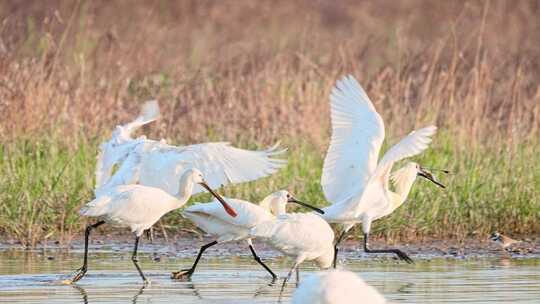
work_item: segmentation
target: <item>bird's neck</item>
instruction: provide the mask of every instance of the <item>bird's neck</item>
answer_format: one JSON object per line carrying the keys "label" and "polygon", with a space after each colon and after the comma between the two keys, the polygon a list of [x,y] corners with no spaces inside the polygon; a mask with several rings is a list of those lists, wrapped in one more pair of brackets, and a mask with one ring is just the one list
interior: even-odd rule
{"label": "bird's neck", "polygon": [[185,204],[193,194],[194,183],[191,177],[182,177],[180,180],[180,184],[178,193],[175,196],[178,200],[177,204],[179,205],[177,208]]}
{"label": "bird's neck", "polygon": [[395,191],[390,193],[392,193],[391,197],[392,211],[402,205],[406,200],[411,190],[417,175],[416,170],[409,170],[405,168],[401,168],[403,169],[398,170],[392,174],[392,179],[395,187]]}
{"label": "bird's neck", "polygon": [[275,216],[278,216],[282,214],[286,213],[285,206],[281,207],[274,203],[274,199],[272,195],[270,195],[266,197],[259,203],[260,208],[261,207],[268,212]]}

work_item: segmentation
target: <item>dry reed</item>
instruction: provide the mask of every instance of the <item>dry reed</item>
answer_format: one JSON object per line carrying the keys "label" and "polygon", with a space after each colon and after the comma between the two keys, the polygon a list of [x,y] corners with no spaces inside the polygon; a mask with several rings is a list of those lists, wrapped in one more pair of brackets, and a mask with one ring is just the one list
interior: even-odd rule
{"label": "dry reed", "polygon": [[[540,33],[540,9],[537,1],[384,1],[320,1],[146,1],[134,5],[129,1],[3,1],[0,5],[0,135],[5,159],[22,150],[21,141],[31,146],[39,143],[55,145],[66,149],[68,155],[78,155],[82,145],[90,143],[93,148],[84,147],[86,153],[91,156],[99,139],[107,136],[114,125],[129,120],[143,101],[153,97],[161,101],[163,116],[159,123],[144,130],[152,137],[164,137],[180,144],[212,140],[227,140],[244,147],[263,146],[285,138],[293,154],[306,155],[304,147],[321,155],[326,148],[329,133],[328,94],[336,79],[348,73],[355,75],[365,87],[386,123],[388,137],[393,140],[419,126],[435,122],[447,138],[456,159],[470,159],[486,151],[507,158],[518,158],[520,146],[538,147],[540,128],[540,45],[536,36]],[[90,164],[79,177],[87,188],[81,196],[87,198],[91,190],[91,170]],[[318,178],[318,171],[303,178]],[[37,230],[53,231],[38,224]],[[12,196],[3,196],[4,205]],[[44,226],[59,226],[51,221]],[[38,232],[39,238],[48,233]],[[469,227],[463,233],[475,230]]]}

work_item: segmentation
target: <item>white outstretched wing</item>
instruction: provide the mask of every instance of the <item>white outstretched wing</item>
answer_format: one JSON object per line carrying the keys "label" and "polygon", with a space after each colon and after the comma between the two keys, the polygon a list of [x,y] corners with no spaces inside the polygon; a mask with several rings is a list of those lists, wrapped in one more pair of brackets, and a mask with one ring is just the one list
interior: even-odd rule
{"label": "white outstretched wing", "polygon": [[362,192],[371,175],[376,167],[380,148],[384,138],[384,124],[382,119],[376,111],[371,101],[363,89],[351,75],[338,81],[331,94],[331,111],[332,135],[330,145],[324,163],[321,183],[326,199],[334,204],[341,202]]}
{"label": "white outstretched wing", "polygon": [[[228,184],[233,184],[253,181],[270,175],[274,173],[286,164],[286,160],[274,157],[284,153],[286,149],[279,149],[278,144],[266,150],[257,151],[241,149],[230,146],[230,143],[221,142],[215,143],[207,143],[188,146],[183,153],[182,161],[189,163],[191,167],[199,169],[203,174],[205,179],[210,187],[215,189]],[[205,191],[202,187],[197,186],[194,192],[196,193]]]}
{"label": "white outstretched wing", "polygon": [[[97,195],[115,186],[130,183],[136,183],[160,188],[173,195],[178,194],[179,179],[183,172],[189,168],[197,168],[203,173],[209,185],[214,189],[230,183],[239,183],[251,181],[273,174],[286,164],[286,160],[273,157],[284,153],[287,149],[279,149],[277,144],[269,149],[262,151],[246,150],[232,147],[227,143],[209,143],[180,147],[168,145],[163,142],[149,140],[144,137],[134,139],[130,136],[135,130],[159,117],[159,107],[156,101],[148,101],[143,105],[140,115],[133,121],[127,124],[116,127],[110,140],[101,144],[96,169],[96,182],[95,191]],[[197,185],[193,193],[204,192],[203,188]],[[117,172],[111,177],[114,165],[119,165]]]}
{"label": "white outstretched wing", "polygon": [[[129,164],[128,168],[123,164],[117,172],[129,177],[137,176],[136,182],[143,185],[160,188],[172,195],[177,195],[179,188],[179,179],[187,169],[196,168],[202,172],[210,188],[216,189],[224,185],[252,181],[272,174],[287,163],[285,159],[274,158],[286,151],[279,150],[277,145],[266,150],[260,151],[246,150],[232,147],[227,143],[209,143],[199,144],[182,147],[177,147],[154,141],[146,140],[144,144],[131,152],[139,155],[139,159],[135,165]],[[206,191],[199,185],[195,185],[194,194]],[[117,179],[113,176],[112,181]]]}
{"label": "white outstretched wing", "polygon": [[95,187],[96,191],[110,179],[114,165],[119,163],[124,160],[131,151],[140,143],[145,140],[143,138],[133,139],[131,136],[133,132],[142,126],[151,122],[159,118],[159,106],[156,100],[152,100],[144,103],[142,107],[139,116],[133,121],[123,125],[117,126],[113,132],[110,140],[103,143],[100,146],[98,154],[95,174],[96,178],[96,183]]}
{"label": "white outstretched wing", "polygon": [[399,142],[390,148],[384,155],[373,174],[373,179],[380,178],[383,182],[384,180],[387,187],[388,177],[394,163],[403,159],[414,156],[424,151],[428,147],[431,140],[431,136],[434,135],[437,129],[435,126],[431,126],[413,131]]}

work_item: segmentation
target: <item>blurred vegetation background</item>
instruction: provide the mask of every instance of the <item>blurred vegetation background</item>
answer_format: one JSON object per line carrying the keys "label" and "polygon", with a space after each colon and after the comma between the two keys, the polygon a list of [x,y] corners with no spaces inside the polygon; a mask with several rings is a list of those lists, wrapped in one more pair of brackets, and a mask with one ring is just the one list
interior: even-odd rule
{"label": "blurred vegetation background", "polygon": [[[289,165],[276,176],[252,183],[221,189],[224,194],[257,201],[271,192],[286,187],[300,198],[326,206],[319,184],[322,162],[330,134],[328,95],[336,79],[352,73],[363,85],[386,122],[388,146],[415,128],[435,123],[439,128],[431,149],[415,160],[428,166],[449,168],[453,174],[439,177],[449,186],[446,192],[419,181],[407,202],[393,215],[374,224],[375,233],[389,240],[400,239],[420,240],[427,237],[462,238],[484,238],[492,231],[539,236],[540,230],[540,42],[540,1],[329,1],[55,1],[4,0],[0,4],[0,239],[14,238],[29,246],[51,238],[65,243],[80,235],[85,222],[76,211],[93,196],[95,156],[99,143],[107,138],[115,125],[129,121],[138,113],[139,106],[148,99],[159,99],[163,118],[142,130],[150,138],[165,138],[178,145],[210,141],[227,141],[244,148],[262,148],[279,140],[288,148]],[[160,226],[172,233],[189,226],[176,211],[164,217]]]}

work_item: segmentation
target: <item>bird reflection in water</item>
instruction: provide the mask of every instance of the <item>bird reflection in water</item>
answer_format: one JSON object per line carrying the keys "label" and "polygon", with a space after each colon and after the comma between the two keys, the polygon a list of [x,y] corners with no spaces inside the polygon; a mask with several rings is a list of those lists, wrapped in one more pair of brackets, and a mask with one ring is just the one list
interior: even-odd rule
{"label": "bird reflection in water", "polygon": [[[90,304],[88,293],[84,288],[76,284],[69,285],[79,292],[82,298],[82,303],[86,304]],[[143,284],[140,288],[138,288],[136,293],[132,298],[131,303],[136,304],[138,300],[139,296],[140,296],[144,293],[144,289],[148,286]]]}

